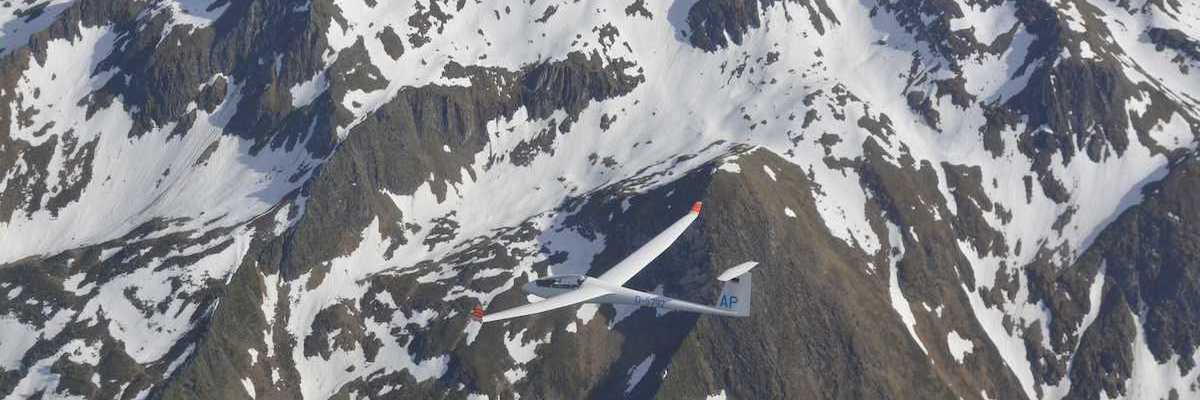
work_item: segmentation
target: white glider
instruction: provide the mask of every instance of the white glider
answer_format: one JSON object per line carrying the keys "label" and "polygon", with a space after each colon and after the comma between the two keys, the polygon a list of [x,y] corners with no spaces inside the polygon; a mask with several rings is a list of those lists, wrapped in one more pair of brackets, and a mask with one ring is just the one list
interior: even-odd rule
{"label": "white glider", "polygon": [[716,279],[725,283],[720,297],[716,306],[708,306],[626,288],[622,286],[671,245],[699,215],[702,203],[696,202],[690,212],[619,263],[597,278],[583,275],[568,275],[554,276],[529,282],[521,288],[524,292],[545,298],[544,300],[486,315],[479,306],[471,312],[472,317],[486,323],[534,314],[582,303],[597,303],[624,304],[735,317],[745,317],[750,314],[751,300],[751,271],[758,263],[750,261],[728,269]]}

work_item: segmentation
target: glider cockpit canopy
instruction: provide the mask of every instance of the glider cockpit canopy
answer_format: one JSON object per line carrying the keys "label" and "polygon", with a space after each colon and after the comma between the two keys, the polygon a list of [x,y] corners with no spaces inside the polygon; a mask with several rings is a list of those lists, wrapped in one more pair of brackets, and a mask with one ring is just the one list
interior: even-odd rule
{"label": "glider cockpit canopy", "polygon": [[583,275],[563,275],[561,276],[555,276],[536,280],[532,283],[536,286],[544,288],[561,289],[576,289],[581,286],[585,278]]}

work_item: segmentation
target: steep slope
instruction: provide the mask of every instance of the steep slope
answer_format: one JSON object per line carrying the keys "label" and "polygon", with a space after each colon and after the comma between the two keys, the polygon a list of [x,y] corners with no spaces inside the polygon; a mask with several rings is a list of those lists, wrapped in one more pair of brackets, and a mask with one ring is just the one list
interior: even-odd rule
{"label": "steep slope", "polygon": [[[657,3],[376,1],[336,0],[240,2],[74,0],[4,6],[0,93],[0,203],[0,394],[17,397],[154,398],[518,398],[695,398],[723,393],[730,398],[1063,398],[1199,396],[1193,229],[1200,78],[1195,72],[1200,8],[1192,3],[1092,1],[802,1],[710,0]],[[706,302],[716,295],[712,275],[746,258],[763,261],[752,318],[721,319],[612,306],[584,306],[487,327],[468,321],[464,312],[477,304],[501,309],[527,301],[516,287],[550,273],[601,273],[672,220],[694,199],[709,204],[696,227],[630,285]]]}
{"label": "steep slope", "polygon": [[[1095,398],[1099,393],[1127,395],[1132,398],[1186,398],[1200,394],[1196,389],[1200,373],[1197,364],[1200,358],[1196,351],[1200,321],[1197,305],[1200,271],[1196,256],[1198,198],[1195,186],[1200,176],[1200,166],[1194,156],[1189,156],[1173,166],[1168,176],[1148,189],[1146,201],[1123,214],[1100,234],[1095,245],[1070,269],[1058,272],[1046,281],[1070,287],[1079,271],[1099,271],[1098,282],[1093,284],[1090,297],[1100,302],[1100,309],[1089,313],[1085,319],[1075,358],[1071,360],[1071,380],[1082,384],[1071,385],[1071,398]],[[1052,332],[1060,329],[1052,324]]]}

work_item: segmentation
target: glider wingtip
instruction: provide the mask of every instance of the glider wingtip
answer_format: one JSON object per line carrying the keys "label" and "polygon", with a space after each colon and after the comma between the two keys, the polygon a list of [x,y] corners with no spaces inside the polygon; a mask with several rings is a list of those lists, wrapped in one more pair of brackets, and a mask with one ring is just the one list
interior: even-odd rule
{"label": "glider wingtip", "polygon": [[472,310],[470,314],[471,319],[481,322],[485,322],[484,319],[484,311],[481,306],[476,305]]}
{"label": "glider wingtip", "polygon": [[692,213],[699,214],[701,210],[702,206],[702,202],[700,201],[696,201],[693,205],[691,211]]}

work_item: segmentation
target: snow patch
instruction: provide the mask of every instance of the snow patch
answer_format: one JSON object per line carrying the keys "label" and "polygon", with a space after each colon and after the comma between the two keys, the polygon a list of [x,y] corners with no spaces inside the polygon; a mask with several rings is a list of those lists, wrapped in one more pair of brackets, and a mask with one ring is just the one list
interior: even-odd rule
{"label": "snow patch", "polygon": [[947,342],[950,353],[958,363],[962,363],[965,356],[974,351],[974,343],[970,340],[965,339],[959,335],[956,331],[951,330],[947,336]]}
{"label": "snow patch", "polygon": [[19,322],[14,316],[2,315],[0,319],[0,337],[5,338],[0,343],[0,369],[7,370],[15,370],[20,368],[23,355],[38,341],[39,331],[36,327]]}
{"label": "snow patch", "polygon": [[767,176],[773,181],[777,181],[776,175],[774,171],[768,166],[767,165],[763,165],[763,169]]}
{"label": "snow patch", "polygon": [[644,377],[649,370],[655,358],[655,354],[651,354],[631,370],[625,391],[628,395]]}
{"label": "snow patch", "polygon": [[544,338],[526,341],[524,337],[527,330],[522,330],[511,336],[505,334],[504,343],[510,356],[514,361],[518,365],[527,363],[536,357],[536,349],[538,346],[549,342],[552,334],[548,332]]}
{"label": "snow patch", "polygon": [[[1127,391],[1124,395],[1117,398],[1130,399],[1168,399],[1172,390],[1177,391],[1180,398],[1196,398],[1200,393],[1200,388],[1197,384],[1200,380],[1200,368],[1193,367],[1187,374],[1182,373],[1178,365],[1180,355],[1174,354],[1165,363],[1159,363],[1149,348],[1141,318],[1131,311],[1136,328],[1136,337],[1133,344],[1133,354],[1134,358],[1131,377],[1125,382]],[[1200,363],[1200,353],[1196,353],[1193,361]]]}
{"label": "snow patch", "polygon": [[889,292],[893,309],[897,312],[911,337],[924,353],[929,354],[927,350],[916,331],[916,321],[909,302],[903,294],[898,282],[898,262],[903,258],[905,251],[900,229],[888,220],[887,225],[889,236],[889,242],[893,247],[894,251],[890,255]]}
{"label": "snow patch", "polygon": [[244,389],[250,398],[252,399],[256,398],[256,392],[252,381],[249,377],[244,377],[240,381]]}
{"label": "snow patch", "polygon": [[293,108],[300,108],[308,105],[320,95],[328,89],[329,85],[328,79],[325,71],[321,71],[308,80],[294,85],[289,89],[292,99],[291,103]]}

